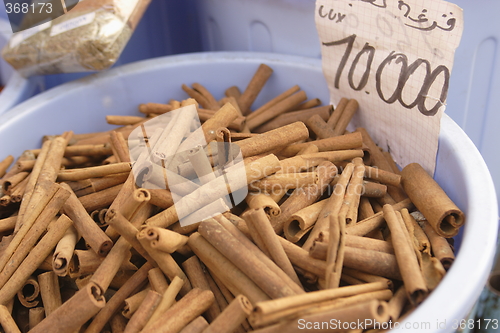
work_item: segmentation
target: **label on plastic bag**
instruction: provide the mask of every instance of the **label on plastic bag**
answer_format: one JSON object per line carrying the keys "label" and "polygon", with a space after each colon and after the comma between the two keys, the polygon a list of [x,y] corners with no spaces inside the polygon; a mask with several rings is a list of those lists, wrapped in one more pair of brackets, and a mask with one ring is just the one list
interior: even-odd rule
{"label": "label on plastic bag", "polygon": [[322,50],[323,71],[327,80],[332,104],[336,105],[342,97],[358,100],[360,107],[351,123],[351,127],[365,127],[378,145],[391,153],[396,162],[402,167],[413,162],[419,162],[430,174],[434,174],[441,117],[444,111],[455,50],[459,45],[463,29],[463,12],[457,5],[439,0],[316,0],[315,19]]}
{"label": "label on plastic bag", "polygon": [[41,31],[45,30],[51,26],[51,21],[33,27],[32,28],[14,33],[11,38],[9,42],[9,46],[12,48],[16,47],[18,45],[28,38],[36,34]]}
{"label": "label on plastic bag", "polygon": [[53,26],[51,30],[50,36],[52,37],[70,30],[89,24],[93,22],[95,18],[95,12],[93,12],[73,18],[60,23]]}

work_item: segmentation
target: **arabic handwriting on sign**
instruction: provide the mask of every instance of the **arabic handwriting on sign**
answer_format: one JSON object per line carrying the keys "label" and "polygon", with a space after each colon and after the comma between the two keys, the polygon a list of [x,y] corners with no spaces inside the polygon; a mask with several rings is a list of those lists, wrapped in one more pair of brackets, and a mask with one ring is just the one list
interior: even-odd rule
{"label": "arabic handwriting on sign", "polygon": [[336,19],[335,23],[340,23],[346,16],[346,14],[343,14],[339,12],[337,14],[332,7],[327,13],[327,10],[324,10],[324,6],[322,5],[321,5],[318,11],[319,16],[323,18],[329,17],[327,18],[332,21]]}
{"label": "arabic handwriting on sign", "polygon": [[374,6],[376,7],[383,8],[387,8],[386,0],[360,0],[363,2],[369,3]]}
{"label": "arabic handwriting on sign", "polygon": [[[446,22],[446,26],[441,26],[434,20],[430,25],[424,26],[426,24],[430,21],[427,17],[427,9],[423,8],[421,12],[416,18],[411,16],[410,17],[411,7],[402,0],[398,0],[398,10],[404,10],[403,16],[413,22],[419,25],[416,25],[405,23],[405,26],[419,30],[424,31],[430,31],[436,28],[438,28],[444,31],[451,31],[455,28],[456,22],[456,18],[449,18]],[[442,14],[442,18],[447,18],[447,14]],[[373,1],[372,0],[368,0],[367,2]],[[451,12],[448,14],[453,15]]]}

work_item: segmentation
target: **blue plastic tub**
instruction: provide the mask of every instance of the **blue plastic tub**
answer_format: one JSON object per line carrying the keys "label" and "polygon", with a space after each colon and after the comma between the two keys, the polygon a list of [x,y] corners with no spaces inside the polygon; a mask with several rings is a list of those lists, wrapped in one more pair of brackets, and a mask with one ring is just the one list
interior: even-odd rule
{"label": "blue plastic tub", "polygon": [[[258,106],[297,83],[311,97],[317,97],[324,101],[329,101],[329,95],[319,59],[264,53],[226,53],[222,52],[163,57],[123,66],[51,89],[23,103],[0,117],[0,142],[10,142],[0,146],[0,159],[9,154],[17,156],[24,150],[40,146],[42,135],[62,133],[67,130],[73,130],[77,133],[101,131],[113,128],[104,121],[107,114],[138,115],[138,104],[149,102],[166,103],[170,98],[183,99],[187,97],[180,85],[198,82],[207,87],[217,99],[223,97],[224,89],[235,84],[243,90],[261,62],[273,67],[274,72],[253,106]],[[460,235],[455,238],[460,247],[456,260],[439,286],[403,323],[431,323],[430,330],[420,328],[419,332],[453,332],[452,323],[467,316],[481,292],[491,267],[496,246],[498,209],[492,180],[485,163],[477,149],[459,126],[446,115],[442,122],[435,178],[467,216],[467,221]],[[436,328],[436,323],[444,320],[448,323],[445,329]]]}

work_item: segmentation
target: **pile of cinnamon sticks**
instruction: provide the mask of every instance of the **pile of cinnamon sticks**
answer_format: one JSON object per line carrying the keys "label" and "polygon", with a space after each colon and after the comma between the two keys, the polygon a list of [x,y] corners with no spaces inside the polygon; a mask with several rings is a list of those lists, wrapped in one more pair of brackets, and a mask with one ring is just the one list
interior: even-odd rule
{"label": "pile of cinnamon sticks", "polygon": [[[318,99],[309,99],[297,85],[255,109],[254,101],[272,74],[272,69],[262,63],[245,87],[230,86],[219,101],[202,84],[182,85],[187,99],[139,105],[140,116],[106,116],[106,122],[119,126],[112,131],[82,134],[69,131],[59,135],[45,136],[41,148],[27,150],[15,160],[11,155],[0,162],[0,233],[0,322],[5,332],[302,332],[306,328],[327,331],[369,332],[382,330],[401,321],[435,289],[455,259],[450,241],[464,223],[464,216],[435,181],[416,163],[399,170],[389,153],[381,151],[362,127],[350,132],[345,129],[359,106],[355,100],[342,99],[335,109],[330,105],[322,106]],[[198,184],[177,203],[170,188],[145,188],[137,186],[127,140],[129,134],[146,122],[187,105],[195,105],[207,143],[223,141],[235,144],[243,157],[248,193],[244,201],[230,208],[217,192],[214,179]],[[227,209],[211,217],[182,227],[179,222],[181,211],[202,211],[216,202]],[[192,199],[188,208],[179,205]]]}

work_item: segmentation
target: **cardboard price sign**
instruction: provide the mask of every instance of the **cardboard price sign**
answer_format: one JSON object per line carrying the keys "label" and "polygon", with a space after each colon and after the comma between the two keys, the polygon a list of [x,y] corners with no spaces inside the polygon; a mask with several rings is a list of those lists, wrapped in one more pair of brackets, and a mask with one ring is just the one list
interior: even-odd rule
{"label": "cardboard price sign", "polygon": [[455,51],[459,44],[463,29],[463,10],[452,3],[437,0],[316,0],[315,20],[322,48],[323,70],[329,86],[331,102],[335,105],[343,97],[357,99],[361,107],[352,122],[354,127],[366,127],[378,145],[391,153],[398,164],[402,166],[418,161],[430,174],[434,173],[441,116],[444,111]]}

